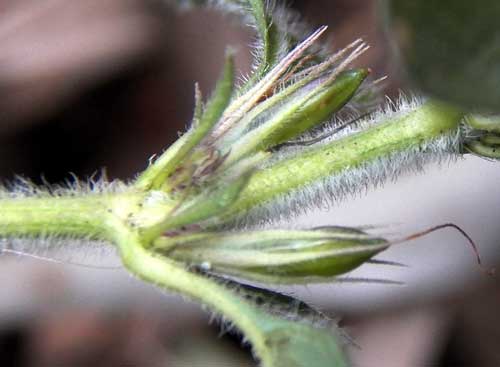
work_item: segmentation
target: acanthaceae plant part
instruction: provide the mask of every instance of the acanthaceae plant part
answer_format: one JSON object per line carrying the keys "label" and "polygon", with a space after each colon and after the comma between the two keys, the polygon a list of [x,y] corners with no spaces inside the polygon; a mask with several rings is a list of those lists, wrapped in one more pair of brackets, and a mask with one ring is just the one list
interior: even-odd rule
{"label": "acanthaceae plant part", "polygon": [[221,77],[210,97],[205,100],[195,85],[195,109],[189,129],[131,182],[105,181],[93,182],[86,187],[76,181],[71,188],[35,187],[29,184],[19,184],[11,190],[2,190],[0,198],[0,237],[7,239],[39,239],[59,241],[82,239],[116,247],[126,268],[137,277],[167,290],[182,294],[205,305],[243,333],[261,364],[266,367],[313,366],[345,366],[346,362],[334,332],[317,311],[289,297],[246,283],[253,281],[262,284],[301,284],[330,281],[368,261],[395,242],[358,228],[330,227],[293,229],[261,229],[258,225],[283,219],[326,202],[332,202],[408,170],[417,169],[427,162],[448,160],[468,151],[484,156],[498,158],[498,120],[493,117],[471,115],[441,102],[415,97],[403,97],[394,104],[374,108],[379,81],[369,79],[369,68],[352,68],[350,63],[368,49],[361,39],[331,54],[318,42],[326,31],[325,26],[307,34],[282,7],[259,0],[220,0],[208,4],[238,14],[254,27],[258,37],[253,73],[239,83],[235,75],[232,50],[227,52]]}

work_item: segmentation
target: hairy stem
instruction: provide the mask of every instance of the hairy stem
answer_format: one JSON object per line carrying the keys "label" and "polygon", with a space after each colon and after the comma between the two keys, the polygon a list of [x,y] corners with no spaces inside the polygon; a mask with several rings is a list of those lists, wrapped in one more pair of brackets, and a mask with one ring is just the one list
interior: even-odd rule
{"label": "hairy stem", "polygon": [[236,214],[245,212],[260,204],[270,201],[281,195],[286,194],[314,182],[384,157],[422,145],[454,130],[459,126],[462,117],[462,113],[446,105],[429,102],[409,113],[397,117],[363,131],[318,147],[279,162],[255,173],[229,212],[224,217],[229,220]]}
{"label": "hairy stem", "polygon": [[[107,224],[109,229],[109,235],[118,246],[124,264],[133,274],[146,281],[168,290],[180,293],[204,304],[231,321],[237,328],[243,332],[247,340],[251,342],[254,352],[259,358],[263,367],[313,366],[324,367],[334,365],[340,367],[344,367],[346,363],[333,335],[327,330],[320,330],[306,324],[300,324],[269,315],[265,311],[245,300],[223,285],[211,279],[196,274],[188,270],[184,265],[157,254],[153,254],[142,246],[140,236],[124,224],[119,217],[108,216]],[[312,339],[316,343],[311,344]]]}
{"label": "hairy stem", "polygon": [[102,239],[104,230],[102,225],[108,203],[104,197],[100,195],[93,196],[63,197],[22,197],[0,200],[0,236],[11,237],[37,237],[43,235],[53,235]]}
{"label": "hairy stem", "polygon": [[[161,256],[152,254],[142,247],[140,237],[134,233],[116,218],[107,218],[110,225],[110,234],[118,245],[124,265],[134,274],[148,282],[173,291],[186,295],[207,305],[216,310],[235,322],[238,326],[252,342],[253,346],[259,355],[259,351],[264,349],[262,332],[256,325],[256,320],[249,317],[249,305],[240,298],[211,280],[197,275],[185,269],[184,265]],[[260,317],[267,317],[263,311]]]}

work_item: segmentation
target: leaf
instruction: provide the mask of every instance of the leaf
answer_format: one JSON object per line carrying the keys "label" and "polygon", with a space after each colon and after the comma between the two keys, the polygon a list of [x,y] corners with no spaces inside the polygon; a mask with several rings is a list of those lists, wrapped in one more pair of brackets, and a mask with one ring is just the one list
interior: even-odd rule
{"label": "leaf", "polygon": [[324,366],[337,367],[346,366],[346,360],[339,345],[338,340],[342,335],[331,320],[325,315],[304,302],[290,296],[270,290],[222,278],[215,278],[211,277],[224,285],[253,304],[257,315],[264,310],[267,314],[264,318],[257,317],[264,332],[266,343],[266,354],[270,364],[264,364],[274,367]]}
{"label": "leaf", "polygon": [[410,80],[424,92],[463,107],[484,112],[500,112],[500,28],[497,23],[500,18],[500,0],[482,0],[478,2],[463,0],[418,1],[410,0],[385,0],[387,33],[394,41],[396,51]]}
{"label": "leaf", "polygon": [[333,335],[328,331],[321,329],[316,329],[310,326],[298,323],[293,323],[275,318],[263,318],[259,320],[259,326],[266,330],[265,337],[267,361],[263,366],[276,367],[340,367],[347,366],[346,361]]}

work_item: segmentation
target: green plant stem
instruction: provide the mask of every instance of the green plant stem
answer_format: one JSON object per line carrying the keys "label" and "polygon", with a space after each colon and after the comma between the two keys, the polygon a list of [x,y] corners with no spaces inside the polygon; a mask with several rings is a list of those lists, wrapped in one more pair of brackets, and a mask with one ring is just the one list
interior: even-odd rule
{"label": "green plant stem", "polygon": [[[131,187],[122,193],[81,194],[53,197],[19,197],[0,200],[0,237],[28,236],[33,237],[48,235],[103,239],[113,242],[119,249],[124,264],[131,272],[146,281],[188,296],[203,303],[231,320],[248,338],[265,367],[311,366],[344,366],[345,362],[334,338],[328,331],[316,329],[308,325],[285,320],[269,315],[218,282],[187,270],[184,265],[150,251],[146,248],[148,240],[141,234],[141,226],[150,226],[162,220],[174,204],[169,197],[154,198],[160,193]],[[412,112],[399,116],[361,132],[305,152],[277,163],[252,175],[248,184],[240,193],[229,213],[222,214],[227,218],[313,182],[386,156],[422,145],[452,131],[458,127],[462,116],[460,112],[440,104],[427,103]]]}
{"label": "green plant stem", "polygon": [[[253,305],[222,285],[208,278],[196,274],[186,269],[184,265],[159,255],[151,253],[141,245],[141,239],[137,233],[126,226],[119,217],[108,216],[107,223],[109,230],[109,235],[119,248],[124,265],[134,274],[143,280],[161,287],[187,296],[204,304],[230,320],[245,336],[252,344],[255,353],[261,361],[263,367],[286,367],[290,366],[305,367],[320,367],[333,366],[342,367],[346,365],[343,355],[334,338],[328,330],[320,330],[306,324],[299,324],[271,316],[260,308]],[[316,344],[311,344],[309,340],[316,340]]]}
{"label": "green plant stem", "polygon": [[433,102],[428,102],[410,113],[397,117],[363,131],[281,161],[254,174],[236,202],[224,217],[229,220],[236,214],[248,211],[257,205],[270,201],[277,197],[317,181],[340,173],[345,170],[357,167],[370,162],[426,143],[458,128],[463,115],[460,111],[446,105]]}
{"label": "green plant stem", "polygon": [[[428,103],[411,112],[375,126],[361,132],[291,157],[254,173],[234,204],[217,220],[229,220],[236,215],[244,213],[258,205],[317,181],[370,162],[424,144],[452,131],[458,127],[462,116],[460,112],[442,104]],[[161,220],[174,203],[139,209],[138,203],[145,198],[145,192],[131,188],[129,192],[113,194],[99,194],[78,196],[13,198],[0,200],[0,236],[36,236],[54,234],[64,236],[89,237],[101,238],[103,234],[103,222],[110,210],[114,215],[124,218],[133,215],[147,226],[155,224],[157,220]],[[178,223],[179,226],[190,223]]]}
{"label": "green plant stem", "polygon": [[[148,251],[144,246],[144,240],[140,235],[140,231],[131,225],[129,214],[145,196],[133,191],[129,193],[103,194],[50,198],[46,197],[38,198],[32,197],[0,200],[0,237],[37,237],[48,235],[103,239],[114,243],[119,250],[124,264],[133,274],[148,282],[182,294],[199,301],[230,320],[240,329],[251,343],[256,354],[261,360],[263,367],[314,366],[324,367],[330,366],[332,361],[339,361],[334,366],[345,366],[341,351],[337,345],[335,339],[328,330],[318,330],[306,324],[299,324],[269,315],[265,311],[245,300],[229,289],[213,280],[189,271],[182,264]],[[319,341],[311,348],[310,339]],[[316,358],[317,363],[308,363]]]}
{"label": "green plant stem", "polygon": [[[109,234],[118,245],[124,265],[134,274],[146,281],[164,288],[187,295],[209,306],[235,322],[238,326],[252,342],[254,347],[258,354],[265,349],[262,332],[256,326],[256,319],[245,316],[256,310],[250,310],[248,304],[228,290],[209,279],[197,275],[186,270],[184,265],[151,253],[142,247],[140,238],[116,218],[108,217],[109,229]],[[267,317],[264,312],[259,317]]]}
{"label": "green plant stem", "polygon": [[67,197],[24,197],[0,200],[0,237],[38,237],[42,235],[53,235],[86,238],[102,238],[104,231],[102,223],[109,203],[103,195],[90,195],[89,196]]}

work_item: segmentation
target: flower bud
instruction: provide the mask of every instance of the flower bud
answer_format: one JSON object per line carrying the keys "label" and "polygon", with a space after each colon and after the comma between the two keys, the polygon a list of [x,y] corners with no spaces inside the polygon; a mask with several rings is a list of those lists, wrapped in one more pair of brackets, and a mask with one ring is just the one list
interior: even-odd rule
{"label": "flower bud", "polygon": [[293,95],[280,107],[270,112],[266,118],[266,122],[254,128],[239,139],[237,146],[233,146],[225,165],[231,164],[258,151],[263,151],[299,136],[306,131],[325,122],[331,116],[345,105],[353,96],[369,73],[368,69],[352,69],[335,74],[331,77],[327,77],[322,80],[317,80],[304,87]]}
{"label": "flower bud", "polygon": [[476,114],[467,116],[465,120],[468,126],[472,128],[479,136],[466,142],[465,145],[466,150],[473,154],[483,157],[495,159],[500,159],[500,116],[490,115],[492,116],[478,115]]}
{"label": "flower bud", "polygon": [[297,137],[306,131],[317,126],[325,121],[338,111],[351,99],[358,89],[369,73],[368,69],[352,69],[340,73],[330,85],[322,86],[315,91],[315,96],[309,100],[283,125],[272,134],[272,139],[269,139],[268,144],[274,146]]}
{"label": "flower bud", "polygon": [[500,116],[496,116],[492,115],[492,116],[479,115],[475,114],[476,115],[468,115],[465,120],[468,125],[473,128],[479,130],[490,132],[495,132],[500,133]]}
{"label": "flower bud", "polygon": [[267,283],[296,284],[326,281],[335,276],[351,271],[389,246],[388,242],[381,238],[371,236],[361,231],[348,228],[335,227],[315,230],[273,230],[233,233],[201,233],[170,238],[159,238],[152,249],[171,258],[213,273],[238,277]]}
{"label": "flower bud", "polygon": [[486,140],[482,139],[474,140],[466,143],[465,146],[466,150],[475,155],[487,158],[496,159],[500,159],[500,145],[496,144],[488,144],[489,139]]}

